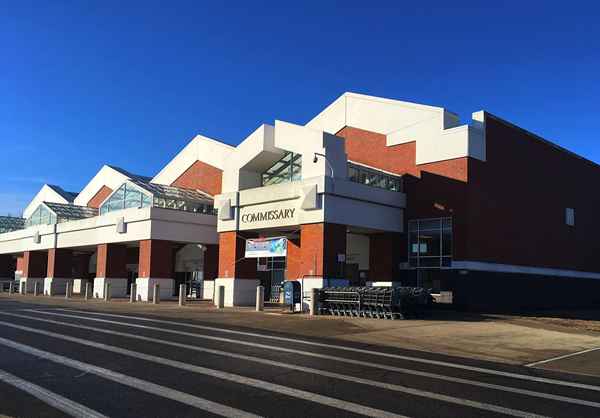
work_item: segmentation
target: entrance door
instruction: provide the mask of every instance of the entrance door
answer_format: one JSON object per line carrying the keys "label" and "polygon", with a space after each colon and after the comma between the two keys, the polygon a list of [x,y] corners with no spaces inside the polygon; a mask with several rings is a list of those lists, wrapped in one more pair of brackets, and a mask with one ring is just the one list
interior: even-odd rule
{"label": "entrance door", "polygon": [[285,271],[286,257],[272,257],[266,258],[258,259],[257,266],[257,276],[260,282],[261,286],[263,286],[265,290],[265,300],[274,303],[279,303],[280,294],[280,290],[285,277]]}

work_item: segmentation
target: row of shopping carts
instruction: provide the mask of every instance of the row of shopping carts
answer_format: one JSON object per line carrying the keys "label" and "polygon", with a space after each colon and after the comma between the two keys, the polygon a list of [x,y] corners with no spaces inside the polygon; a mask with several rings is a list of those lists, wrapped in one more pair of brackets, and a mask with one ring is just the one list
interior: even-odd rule
{"label": "row of shopping carts", "polygon": [[419,316],[432,304],[432,298],[430,292],[422,288],[406,287],[330,287],[319,290],[318,308],[319,314],[325,315],[387,319],[402,319],[414,316]]}

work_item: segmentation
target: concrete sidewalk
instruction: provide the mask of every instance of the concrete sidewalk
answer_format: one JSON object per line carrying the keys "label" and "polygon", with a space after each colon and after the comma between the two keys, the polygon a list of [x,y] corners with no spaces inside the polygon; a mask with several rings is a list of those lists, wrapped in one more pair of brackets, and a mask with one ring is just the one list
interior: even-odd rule
{"label": "concrete sidewalk", "polygon": [[[158,305],[143,303],[130,304],[126,299],[114,299],[108,303],[98,300],[85,301],[78,297],[66,301],[63,297],[54,297],[13,295],[10,301],[49,306],[64,307],[121,313],[154,315],[166,318],[186,319],[309,336],[323,337],[432,352],[516,364],[527,364],[592,348],[600,347],[600,333],[566,326],[557,326],[555,321],[548,322],[515,316],[484,315],[446,311],[433,311],[427,319],[397,321],[323,316],[313,317],[301,314],[284,314],[281,308],[268,308],[263,312],[256,312],[250,308],[227,308],[219,311],[209,302],[193,302],[181,308],[174,301],[163,301]],[[576,364],[575,372],[581,373],[587,368],[582,363],[571,358],[567,363]],[[561,365],[557,363],[542,366],[559,369]],[[0,298],[8,298],[8,294],[0,294]],[[599,369],[590,373],[600,375]]]}

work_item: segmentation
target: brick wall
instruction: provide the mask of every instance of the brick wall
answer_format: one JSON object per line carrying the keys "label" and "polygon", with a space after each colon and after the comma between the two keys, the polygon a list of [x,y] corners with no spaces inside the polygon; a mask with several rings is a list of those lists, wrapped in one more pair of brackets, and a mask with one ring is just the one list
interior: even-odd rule
{"label": "brick wall", "polygon": [[140,240],[139,259],[139,278],[174,278],[174,250],[173,243],[169,241],[157,240]]}
{"label": "brick wall", "polygon": [[318,223],[316,224],[307,224],[301,225],[300,250],[300,264],[298,278],[307,275],[311,275],[328,278],[344,278],[344,273],[342,263],[338,262],[338,254],[346,254],[346,226],[337,224],[325,223]]}
{"label": "brick wall", "polygon": [[55,278],[72,278],[73,262],[73,254],[71,249],[56,249],[52,248],[48,250],[47,257],[47,273],[46,277]]}
{"label": "brick wall", "polygon": [[101,244],[97,246],[97,260],[96,277],[103,278],[127,278],[127,272],[126,268],[128,249],[125,245],[115,244]]}
{"label": "brick wall", "polygon": [[42,278],[46,277],[47,271],[48,259],[48,255],[46,251],[25,251],[23,254],[23,272],[22,277],[38,278]]}
{"label": "brick wall", "polygon": [[98,192],[88,201],[87,206],[90,207],[95,208],[99,208],[100,206],[103,202],[113,191],[113,190],[106,186],[102,186]]}
{"label": "brick wall", "polygon": [[249,237],[246,235],[242,236],[233,230],[229,232],[223,232],[219,234],[219,278],[255,279],[257,275],[256,272],[256,260],[252,259],[244,259],[245,249],[245,242],[244,237]]}
{"label": "brick wall", "polygon": [[[555,147],[524,131],[488,114],[486,120],[487,162],[469,161],[469,184],[468,207],[470,225],[468,247],[469,259],[512,264],[600,272],[600,245],[597,238],[600,233],[600,226],[597,221],[600,198],[595,185],[600,183],[600,166]],[[565,224],[565,211],[566,207],[575,208],[576,226],[572,227]]]}
{"label": "brick wall", "polygon": [[221,193],[222,170],[200,161],[196,161],[176,180],[171,184],[174,186],[185,188],[201,190],[212,195],[216,195]]}

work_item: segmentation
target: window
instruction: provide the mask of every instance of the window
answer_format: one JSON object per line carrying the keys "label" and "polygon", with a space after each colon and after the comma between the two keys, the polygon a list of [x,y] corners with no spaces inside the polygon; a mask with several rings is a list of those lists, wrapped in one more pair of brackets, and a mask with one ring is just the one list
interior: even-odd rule
{"label": "window", "polygon": [[409,249],[409,262],[411,267],[418,268],[437,268],[450,267],[452,258],[452,241],[453,237],[452,228],[452,218],[436,218],[432,219],[411,220],[408,225]]}
{"label": "window", "polygon": [[358,165],[359,164],[348,163],[348,179],[353,182],[362,184],[391,191],[399,192],[402,191],[402,180],[401,176],[396,176],[376,170]]}
{"label": "window", "polygon": [[573,208],[566,208],[565,217],[565,221],[568,226],[575,226],[575,209]]}
{"label": "window", "polygon": [[100,214],[102,215],[111,212],[128,208],[138,208],[151,206],[150,205],[151,198],[135,187],[126,183],[125,183],[116,190],[108,200],[104,202],[100,209]]}
{"label": "window", "polygon": [[56,223],[56,216],[51,212],[44,206],[40,205],[26,221],[26,225],[27,227],[39,225],[47,225]]}
{"label": "window", "polygon": [[290,152],[286,152],[284,156],[274,164],[261,175],[261,182],[262,186],[266,186],[301,180],[302,162],[302,155]]}

